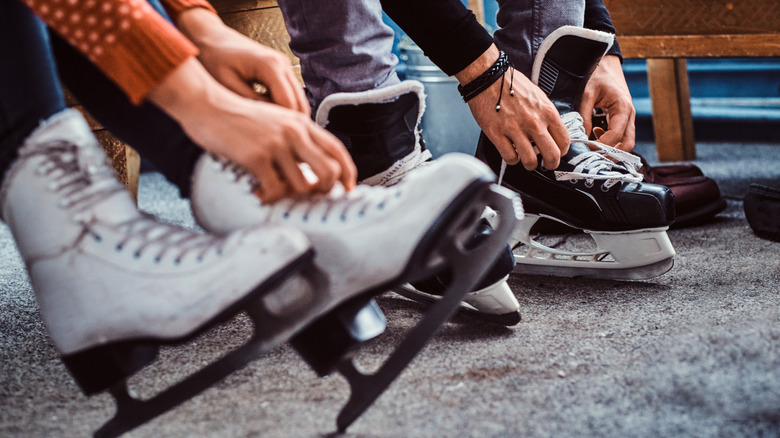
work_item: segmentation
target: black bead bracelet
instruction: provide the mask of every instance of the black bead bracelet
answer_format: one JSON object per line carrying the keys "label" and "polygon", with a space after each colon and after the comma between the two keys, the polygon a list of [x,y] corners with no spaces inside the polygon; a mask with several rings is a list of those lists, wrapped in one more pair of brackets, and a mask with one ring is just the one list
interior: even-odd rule
{"label": "black bead bracelet", "polygon": [[499,57],[491,67],[476,78],[464,86],[458,86],[458,90],[462,97],[464,102],[467,102],[488,88],[500,78],[502,78],[504,74],[510,67],[507,55],[501,50]]}

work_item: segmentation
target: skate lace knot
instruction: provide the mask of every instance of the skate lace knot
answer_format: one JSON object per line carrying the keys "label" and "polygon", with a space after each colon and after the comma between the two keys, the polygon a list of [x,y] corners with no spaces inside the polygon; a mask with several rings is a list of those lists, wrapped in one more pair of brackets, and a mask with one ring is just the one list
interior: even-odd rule
{"label": "skate lace knot", "polygon": [[621,181],[639,183],[644,178],[638,170],[641,165],[639,157],[600,142],[589,140],[585,132],[581,116],[575,112],[562,115],[563,121],[569,132],[572,144],[583,143],[588,146],[588,150],[576,155],[568,160],[568,164],[574,167],[569,171],[554,171],[557,180],[575,183],[584,179],[586,186],[593,187],[595,180],[602,180],[602,190],[606,191]]}

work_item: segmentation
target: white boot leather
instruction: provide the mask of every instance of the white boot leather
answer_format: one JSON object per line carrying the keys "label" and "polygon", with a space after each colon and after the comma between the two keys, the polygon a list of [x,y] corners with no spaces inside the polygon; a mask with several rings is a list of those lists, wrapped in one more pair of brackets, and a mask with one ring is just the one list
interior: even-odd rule
{"label": "white boot leather", "polygon": [[286,199],[270,205],[263,205],[253,193],[255,181],[246,172],[224,159],[204,154],[196,165],[193,180],[191,203],[196,221],[205,229],[217,234],[223,234],[252,224],[289,225],[302,230],[310,240],[316,252],[314,263],[328,275],[332,292],[346,299],[363,291],[376,290],[398,279],[422,238],[449,204],[468,186],[475,181],[493,181],[494,177],[478,160],[463,154],[449,155],[409,175],[400,183],[391,187],[375,187],[360,185],[348,193],[339,186],[326,196],[313,197],[305,200]]}
{"label": "white boot leather", "polygon": [[138,339],[168,341],[186,337],[217,318],[232,315],[244,301],[255,296],[267,280],[304,255],[311,248],[307,238],[297,230],[281,226],[266,226],[261,229],[246,229],[218,237],[161,223],[138,211],[123,185],[117,182],[102,150],[98,145],[82,116],[76,110],[65,110],[46,121],[26,140],[4,181],[0,193],[0,214],[11,230],[28,270],[45,323],[57,348],[63,356],[105,344]]}

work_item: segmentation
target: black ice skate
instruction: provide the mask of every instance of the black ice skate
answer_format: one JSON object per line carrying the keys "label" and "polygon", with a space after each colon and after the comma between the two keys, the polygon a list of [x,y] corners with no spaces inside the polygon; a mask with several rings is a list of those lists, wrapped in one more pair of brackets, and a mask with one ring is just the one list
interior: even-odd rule
{"label": "black ice skate", "polygon": [[[514,233],[516,267],[515,272],[546,275],[619,279],[646,279],[660,275],[672,268],[675,253],[665,231],[674,219],[673,196],[668,188],[643,182],[637,169],[641,165],[638,157],[588,139],[577,111],[584,87],[601,58],[612,44],[613,35],[567,25],[555,31],[541,45],[533,66],[532,79],[547,94],[558,109],[571,137],[571,147],[556,170],[544,169],[540,156],[538,168],[529,172],[521,166],[507,166],[490,140],[482,133],[478,142],[477,157],[488,163],[499,176],[500,183],[521,194],[526,215]],[[569,251],[546,246],[531,237],[531,229],[541,217],[584,231],[594,239],[597,246],[595,250]]]}
{"label": "black ice skate", "polygon": [[[403,180],[407,174],[425,166],[431,161],[431,154],[425,148],[418,126],[423,114],[425,98],[421,82],[409,80],[386,88],[354,93],[337,93],[326,97],[318,109],[316,121],[335,135],[345,144],[357,166],[360,183],[378,186],[391,186]],[[506,281],[515,264],[510,245],[506,245],[499,253],[495,263],[474,289],[465,298],[460,307],[462,312],[482,320],[496,324],[509,326],[517,324],[521,319],[518,302]],[[452,273],[444,272],[438,275],[394,288],[395,292],[413,300],[430,303],[438,300],[451,281]],[[489,221],[483,218],[471,244],[475,245],[491,232]]]}

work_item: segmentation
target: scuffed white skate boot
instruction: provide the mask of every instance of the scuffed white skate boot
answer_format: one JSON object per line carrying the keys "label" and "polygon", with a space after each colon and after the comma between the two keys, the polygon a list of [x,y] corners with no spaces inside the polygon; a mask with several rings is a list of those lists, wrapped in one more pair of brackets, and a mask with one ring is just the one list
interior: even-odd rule
{"label": "scuffed white skate boot", "polygon": [[[425,98],[423,84],[412,79],[388,87],[360,92],[342,92],[327,96],[317,110],[316,121],[335,135],[345,144],[356,164],[359,180],[364,184],[380,186],[391,186],[400,182],[410,173],[429,165],[432,159],[430,152],[425,147],[418,128],[425,109]],[[474,290],[467,295],[461,307],[462,311],[485,321],[508,326],[516,324],[520,321],[519,303],[506,281],[515,266],[511,248],[507,245],[500,253],[491,269]],[[445,273],[417,282],[403,285],[394,291],[415,301],[432,302],[438,300],[451,278]],[[491,228],[488,220],[483,220],[474,239],[479,240],[481,234],[488,234]]]}
{"label": "scuffed white skate boot", "polygon": [[[221,238],[162,223],[139,212],[123,185],[116,181],[107,160],[81,115],[76,110],[66,110],[51,117],[29,136],[3,181],[0,193],[0,215],[11,231],[25,263],[49,334],[67,367],[87,395],[110,388],[118,400],[127,400],[123,380],[154,360],[159,345],[181,342],[228,318],[250,305],[273,317],[287,318],[288,307],[298,308],[311,299],[311,290],[300,286],[306,279],[298,278],[294,288],[284,288],[285,281],[312,263],[313,253],[308,240],[300,231],[282,226],[238,230]],[[295,334],[284,323],[279,330],[260,335],[238,361],[213,364],[209,379],[197,378],[179,386],[162,404],[154,398],[142,413],[126,412],[124,402],[119,404],[121,417],[108,434],[123,432],[189,398],[222,377],[257,356],[258,344],[268,349]]]}
{"label": "scuffed white skate boot", "polygon": [[[316,252],[315,263],[325,274],[329,283],[328,292],[334,300],[348,303],[366,299],[409,281],[430,277],[434,273],[448,270],[454,279],[442,294],[443,298],[432,307],[376,374],[369,377],[358,371],[351,362],[329,363],[320,369],[309,360],[328,348],[328,340],[323,339],[323,332],[306,334],[307,342],[292,344],[322,376],[336,366],[351,384],[353,396],[338,418],[339,429],[344,430],[385,389],[457,308],[467,292],[485,273],[500,248],[504,246],[515,223],[516,197],[491,183],[494,177],[484,165],[472,157],[462,154],[448,155],[411,174],[392,187],[359,185],[348,193],[339,185],[329,194],[303,199],[285,199],[269,205],[264,204],[254,195],[257,182],[246,172],[224,159],[204,153],[195,166],[191,196],[191,206],[196,220],[204,229],[220,234],[252,224],[285,224],[301,229],[310,240]],[[494,231],[472,246],[467,245],[483,210],[489,205],[505,213]],[[306,351],[316,345],[318,336],[320,340],[318,352]]]}

